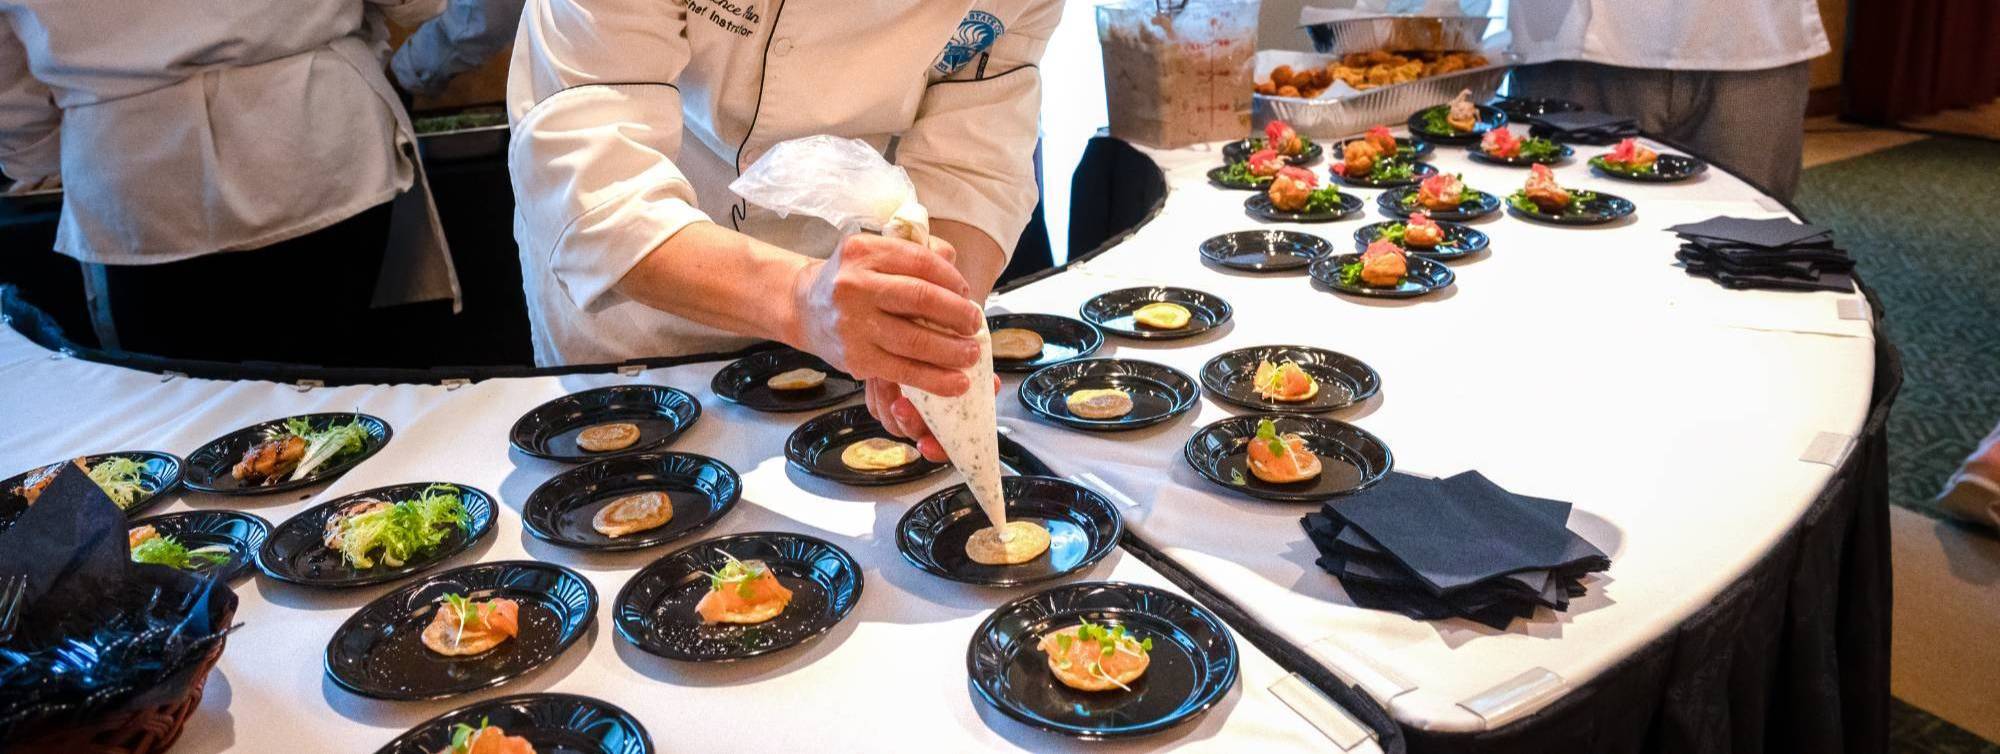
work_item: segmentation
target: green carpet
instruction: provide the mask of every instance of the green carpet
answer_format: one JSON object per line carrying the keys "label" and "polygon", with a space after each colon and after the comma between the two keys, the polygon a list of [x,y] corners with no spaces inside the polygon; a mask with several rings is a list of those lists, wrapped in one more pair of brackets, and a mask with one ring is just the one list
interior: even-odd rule
{"label": "green carpet", "polygon": [[[1886,312],[1885,329],[1904,357],[1905,384],[1889,419],[1890,502],[1933,517],[1944,517],[1931,502],[1949,476],[2000,418],[2000,291],[1991,284],[2000,278],[2000,193],[1993,190],[2000,172],[2000,142],[1939,137],[1805,170],[1796,204],[1811,222],[1833,228],[1837,241],[1853,255],[1866,282],[1878,291]],[[2000,746],[1897,699],[1890,720],[1890,752],[1897,754],[2000,754]]]}
{"label": "green carpet", "polygon": [[1939,518],[1932,502],[1948,476],[2000,419],[2000,287],[2000,178],[2000,141],[1939,137],[1805,170],[1796,204],[1811,222],[1833,228],[1836,240],[1853,255],[1866,282],[1878,291],[1886,311],[1885,328],[1903,354],[1906,380],[1889,420],[1889,495],[1892,503]]}

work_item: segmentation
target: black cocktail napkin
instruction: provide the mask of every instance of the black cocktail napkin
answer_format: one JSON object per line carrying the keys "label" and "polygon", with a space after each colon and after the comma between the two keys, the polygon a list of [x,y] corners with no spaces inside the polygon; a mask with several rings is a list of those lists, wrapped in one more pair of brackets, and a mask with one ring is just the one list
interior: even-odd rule
{"label": "black cocktail napkin", "polygon": [[1600,145],[1614,143],[1624,138],[1638,136],[1637,121],[1629,117],[1591,111],[1573,111],[1545,113],[1526,119],[1531,124],[1530,135],[1564,142]]}
{"label": "black cocktail napkin", "polygon": [[1717,217],[1698,222],[1669,227],[1685,241],[1675,255],[1689,275],[1708,278],[1730,289],[1757,289],[1848,292],[1855,289],[1851,273],[1855,263],[1844,251],[1834,245],[1831,233],[1822,227],[1777,218],[1760,219]]}
{"label": "black cocktail napkin", "polygon": [[1584,593],[1581,581],[1589,572],[1607,569],[1610,562],[1603,552],[1566,528],[1569,503],[1512,494],[1474,471],[1442,480],[1392,473],[1373,488],[1329,504],[1302,519],[1302,527],[1320,555],[1316,563],[1339,580],[1357,606],[1394,611],[1423,621],[1456,616],[1499,628],[1542,607],[1565,610],[1571,597]]}
{"label": "black cocktail napkin", "polygon": [[1783,218],[1770,218],[1756,219],[1719,216],[1703,221],[1672,226],[1668,230],[1685,237],[1699,237],[1747,245],[1774,248],[1796,245],[1818,237],[1830,237],[1830,231],[1824,227],[1803,223],[1796,223]]}
{"label": "black cocktail napkin", "polygon": [[184,693],[193,671],[228,631],[237,598],[213,580],[163,566],[134,564],[130,559],[125,515],[83,470],[67,464],[0,540],[0,575],[26,574],[30,586],[16,633],[0,647],[0,741],[43,728],[79,725],[123,706],[171,701]]}

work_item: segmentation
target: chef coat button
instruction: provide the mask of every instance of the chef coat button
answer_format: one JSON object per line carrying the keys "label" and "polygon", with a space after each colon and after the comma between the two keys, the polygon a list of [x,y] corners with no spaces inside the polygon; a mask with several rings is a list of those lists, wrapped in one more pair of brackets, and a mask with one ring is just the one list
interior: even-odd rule
{"label": "chef coat button", "polygon": [[782,38],[777,40],[773,44],[773,53],[778,56],[784,56],[789,54],[793,47],[793,41],[789,38]]}

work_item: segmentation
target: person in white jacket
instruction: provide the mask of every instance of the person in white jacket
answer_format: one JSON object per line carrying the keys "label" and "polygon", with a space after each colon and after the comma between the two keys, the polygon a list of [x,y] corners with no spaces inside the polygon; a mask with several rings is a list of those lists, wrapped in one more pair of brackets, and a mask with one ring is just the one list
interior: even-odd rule
{"label": "person in white jacket", "polygon": [[[349,343],[372,304],[452,297],[456,290],[416,157],[412,128],[385,76],[387,19],[412,24],[437,13],[438,0],[289,0],[279,3],[208,0],[0,0],[0,171],[24,186],[63,184],[65,195],[54,250],[85,263],[101,342],[130,351],[175,357],[318,362],[327,349],[355,354],[367,344]],[[40,249],[6,249],[3,254],[40,253]],[[389,243],[403,227],[407,243]]]}
{"label": "person in white jacket", "polygon": [[453,78],[482,64],[506,47],[516,34],[524,0],[447,0],[442,12],[413,31],[396,50],[390,66],[396,82],[404,91],[423,96],[441,95]]}
{"label": "person in white jacket", "polygon": [[1687,0],[1512,0],[1507,11],[1513,49],[1531,64],[1513,72],[1512,95],[1561,98],[1577,102],[1587,108],[1636,118],[1642,132],[1677,142],[1755,183],[1778,198],[1789,200],[1796,191],[1801,170],[1804,114],[1809,86],[1808,61],[1831,50],[1815,0],[1755,0],[1748,2],[1694,2]]}
{"label": "person in white jacket", "polygon": [[[1041,95],[1038,61],[1062,11],[1058,0],[938,0],[849,4],[715,0],[529,0],[515,45],[508,100],[513,129],[509,164],[517,200],[516,227],[538,363],[592,363],[727,350],[768,339],[806,350],[869,382],[869,406],[890,428],[910,437],[925,434],[897,384],[955,397],[970,388],[961,370],[976,359],[981,306],[1038,200],[1032,163]],[[781,218],[736,198],[726,186],[773,143],[814,134],[859,138],[873,144],[907,171],[932,219],[933,248],[870,235],[843,239],[822,221],[799,216]]]}

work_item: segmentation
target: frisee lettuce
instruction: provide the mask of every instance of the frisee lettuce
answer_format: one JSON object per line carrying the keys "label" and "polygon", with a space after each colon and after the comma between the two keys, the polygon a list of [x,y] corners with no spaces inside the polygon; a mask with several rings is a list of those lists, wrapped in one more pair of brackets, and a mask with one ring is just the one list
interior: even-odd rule
{"label": "frisee lettuce", "polygon": [[1258,176],[1250,172],[1247,160],[1228,163],[1220,175],[1220,182],[1227,184],[1245,185],[1243,184],[1259,185],[1269,182],[1273,178],[1266,176]]}
{"label": "frisee lettuce", "polygon": [[1400,247],[1404,245],[1407,228],[1407,224],[1400,222],[1393,222],[1378,228],[1375,241],[1387,241]]}
{"label": "frisee lettuce", "polygon": [[1518,155],[1520,159],[1533,160],[1545,160],[1552,161],[1560,157],[1560,146],[1551,140],[1538,137],[1532,137],[1523,141]]}
{"label": "frisee lettuce", "polygon": [[1328,185],[1315,190],[1310,195],[1302,211],[1307,213],[1340,212],[1344,207],[1337,187]]}
{"label": "frisee lettuce", "polygon": [[362,450],[368,435],[367,429],[358,418],[344,424],[331,424],[316,431],[304,417],[293,417],[285,421],[284,433],[300,437],[308,443],[305,454],[290,478],[294,480],[302,479],[320,466],[341,456]]}
{"label": "frisee lettuce", "polygon": [[127,457],[111,456],[89,467],[88,476],[122,509],[131,507],[144,492],[141,481],[145,467],[143,463]]}
{"label": "frisee lettuce", "polygon": [[166,566],[182,570],[192,570],[227,563],[231,557],[228,547],[212,545],[191,549],[187,548],[174,537],[164,535],[147,540],[132,548],[130,555],[132,562]]}
{"label": "frisee lettuce", "polygon": [[391,567],[398,567],[437,548],[447,537],[452,526],[469,532],[470,518],[461,501],[461,490],[454,485],[436,484],[426,488],[413,500],[397,502],[387,507],[342,518],[337,525],[342,542],[340,550],[343,560],[357,569],[375,568],[376,558],[369,555],[379,550],[379,561]]}

